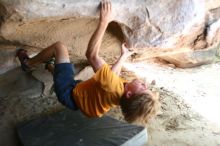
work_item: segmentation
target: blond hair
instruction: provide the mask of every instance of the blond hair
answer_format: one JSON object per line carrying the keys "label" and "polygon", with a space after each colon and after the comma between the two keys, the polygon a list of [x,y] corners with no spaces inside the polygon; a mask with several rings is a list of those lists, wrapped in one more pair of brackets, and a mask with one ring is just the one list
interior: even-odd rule
{"label": "blond hair", "polygon": [[129,98],[123,97],[121,98],[120,103],[121,109],[124,116],[124,118],[127,122],[132,123],[142,124],[142,125],[147,123],[152,117],[156,115],[158,111],[160,106],[159,99],[159,94],[155,94],[143,93],[145,94],[137,95],[133,95],[133,96]]}

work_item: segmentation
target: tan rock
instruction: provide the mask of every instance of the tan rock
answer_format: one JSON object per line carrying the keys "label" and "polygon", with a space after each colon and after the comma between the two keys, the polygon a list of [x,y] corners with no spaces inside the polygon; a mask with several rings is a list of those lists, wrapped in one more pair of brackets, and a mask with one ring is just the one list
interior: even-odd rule
{"label": "tan rock", "polygon": [[[129,45],[134,47],[136,54],[133,59],[136,60],[142,60],[148,58],[159,57],[168,55],[176,58],[184,66],[188,66],[188,61],[184,62],[184,60],[189,60],[193,59],[192,65],[202,64],[207,61],[202,60],[201,62],[194,58],[191,50],[197,50],[213,48],[219,41],[220,28],[219,23],[220,15],[219,17],[220,4],[218,0],[207,0],[203,1],[195,0],[168,0],[165,2],[159,0],[153,1],[120,1],[112,0],[113,10],[113,19],[118,24],[111,25],[103,40],[101,55],[107,60],[113,61],[114,57],[119,55],[121,40],[125,39]],[[84,55],[89,40],[97,25],[99,13],[98,9],[100,1],[92,0],[83,1],[81,0],[56,0],[52,1],[48,0],[43,1],[39,0],[0,0],[0,41],[10,43],[28,46],[31,48],[38,48],[38,51],[30,49],[30,52],[39,52],[40,50],[57,41],[62,41],[67,45],[70,51],[71,58],[73,62],[78,62],[85,59]],[[171,63],[177,64],[173,59],[167,59]],[[182,61],[177,58],[187,58]],[[182,55],[188,52],[187,55]],[[175,57],[177,55],[181,57]]]}

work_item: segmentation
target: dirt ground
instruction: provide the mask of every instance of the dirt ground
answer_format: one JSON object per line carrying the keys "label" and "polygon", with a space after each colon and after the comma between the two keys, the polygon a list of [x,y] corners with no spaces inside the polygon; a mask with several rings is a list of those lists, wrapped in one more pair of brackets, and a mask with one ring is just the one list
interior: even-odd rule
{"label": "dirt ground", "polygon": [[149,82],[154,79],[157,83],[156,90],[160,91],[162,107],[161,105],[161,111],[157,117],[148,124],[149,140],[148,145],[151,146],[206,146],[220,146],[220,122],[219,113],[220,109],[219,105],[220,101],[220,93],[218,90],[220,87],[220,75],[219,77],[220,69],[220,63],[216,64],[206,65],[200,67],[189,69],[173,69],[173,68],[149,64],[138,63],[132,65],[127,63],[126,67],[131,70],[134,70],[138,76],[145,79]]}

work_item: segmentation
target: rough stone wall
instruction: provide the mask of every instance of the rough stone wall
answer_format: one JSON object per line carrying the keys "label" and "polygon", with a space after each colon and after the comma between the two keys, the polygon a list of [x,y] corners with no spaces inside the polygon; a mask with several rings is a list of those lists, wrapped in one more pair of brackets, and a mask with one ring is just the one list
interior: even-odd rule
{"label": "rough stone wall", "polygon": [[[130,44],[136,47],[158,47],[172,46],[176,43],[177,39],[180,35],[185,35],[194,33],[196,35],[198,29],[203,31],[205,18],[205,2],[196,0],[168,0],[164,2],[160,0],[153,1],[147,0],[143,0],[139,1],[112,1],[113,5],[113,15],[114,21],[117,21],[121,26],[124,34]],[[68,0],[63,1],[59,0],[52,1],[30,0],[10,1],[2,0],[3,5],[8,11],[8,15],[4,24],[3,24],[1,32],[3,37],[8,40],[12,40],[11,35],[15,30],[23,24],[39,21],[44,21],[49,19],[53,19],[59,21],[60,19],[77,18],[82,17],[97,18],[98,12],[99,1],[95,0],[74,0],[76,1]],[[197,26],[197,29],[192,28]],[[15,23],[11,24],[13,20]]]}
{"label": "rough stone wall", "polygon": [[[112,60],[119,52],[121,37],[117,38],[122,34],[129,45],[135,48],[136,54],[133,60],[141,60],[153,57],[159,57],[169,62],[181,67],[190,67],[201,63],[191,54],[197,52],[193,50],[216,50],[220,39],[219,35],[220,31],[220,4],[219,0],[166,0],[166,2],[159,0],[141,0],[137,1],[121,0],[112,0],[114,21],[118,23],[117,27],[110,28],[104,39],[103,48],[105,48],[102,54],[107,59]],[[89,39],[94,30],[97,25],[97,20],[99,12],[98,9],[100,1],[94,0],[33,0],[0,0],[0,42],[4,44],[12,44],[16,46],[25,46],[30,49],[31,54],[37,52],[56,41],[62,41],[68,46],[74,61],[78,61],[84,59],[84,53]],[[203,62],[212,62],[213,54],[207,60],[199,59]]]}

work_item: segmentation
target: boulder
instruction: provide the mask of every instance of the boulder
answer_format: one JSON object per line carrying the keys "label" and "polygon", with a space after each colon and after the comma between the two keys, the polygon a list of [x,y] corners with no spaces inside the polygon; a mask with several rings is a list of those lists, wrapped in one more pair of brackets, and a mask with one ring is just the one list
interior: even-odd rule
{"label": "boulder", "polygon": [[[135,58],[142,59],[175,54],[182,53],[188,50],[199,50],[208,48],[220,42],[219,37],[220,29],[219,18],[220,4],[219,0],[205,0],[201,1],[195,0],[167,0],[166,2],[159,0],[152,1],[148,0],[133,1],[123,0],[118,1],[112,0],[113,10],[113,19],[115,23],[110,26],[104,40],[102,54],[106,58],[111,60],[119,54],[120,42],[124,39],[135,50],[136,54]],[[38,48],[38,51],[57,41],[63,41],[69,48],[72,59],[78,62],[85,59],[84,54],[89,40],[97,25],[99,13],[99,7],[100,1],[92,0],[43,0],[0,0],[0,42],[6,42]],[[176,63],[168,59],[166,60],[172,63]],[[113,52],[111,48],[116,48]]]}
{"label": "boulder", "polygon": [[0,45],[0,74],[2,74],[16,67],[17,65],[18,67],[18,63],[16,59],[15,60],[16,50],[16,46],[10,45]]}

